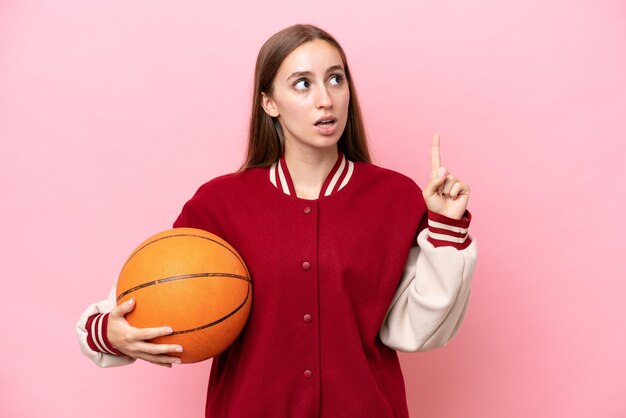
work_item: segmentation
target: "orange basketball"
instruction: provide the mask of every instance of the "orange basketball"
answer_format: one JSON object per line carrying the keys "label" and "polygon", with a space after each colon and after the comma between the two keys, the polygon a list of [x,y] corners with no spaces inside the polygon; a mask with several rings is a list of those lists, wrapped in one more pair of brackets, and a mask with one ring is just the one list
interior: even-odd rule
{"label": "orange basketball", "polygon": [[130,325],[140,328],[170,326],[174,332],[167,336],[155,338],[149,342],[161,344],[180,344],[183,348],[183,353],[166,353],[171,356],[178,355],[183,363],[194,363],[213,357],[228,348],[241,332],[249,315],[252,299],[252,284],[248,270],[241,257],[232,246],[219,237],[206,231],[193,228],[174,228],[157,234],[144,241],[130,256],[122,268],[117,285],[117,301],[118,305],[134,297],[136,301],[135,309],[125,316]]}

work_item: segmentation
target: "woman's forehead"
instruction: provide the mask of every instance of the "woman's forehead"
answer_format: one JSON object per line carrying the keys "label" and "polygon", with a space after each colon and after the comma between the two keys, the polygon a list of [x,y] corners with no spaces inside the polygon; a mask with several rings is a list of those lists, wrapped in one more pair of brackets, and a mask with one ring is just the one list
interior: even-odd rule
{"label": "woman's forehead", "polygon": [[285,79],[295,72],[308,72],[324,74],[329,68],[339,66],[343,67],[343,62],[340,54],[336,47],[325,41],[317,39],[316,40],[307,42],[301,45],[289,54],[283,61],[278,71],[278,76]]}

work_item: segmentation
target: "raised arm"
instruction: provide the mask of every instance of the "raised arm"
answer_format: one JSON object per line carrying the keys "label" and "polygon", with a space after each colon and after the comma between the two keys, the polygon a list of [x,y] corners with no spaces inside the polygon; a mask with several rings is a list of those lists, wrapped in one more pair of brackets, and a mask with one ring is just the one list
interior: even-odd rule
{"label": "raised arm", "polygon": [[450,174],[441,164],[439,135],[433,138],[431,149],[431,174],[429,183],[422,192],[428,211],[428,227],[421,231],[417,238],[418,245],[410,250],[403,274],[379,333],[382,342],[389,347],[402,351],[424,351],[445,345],[455,336],[462,322],[469,303],[470,286],[477,255],[477,244],[467,233],[472,216],[467,209],[470,190],[469,186]]}

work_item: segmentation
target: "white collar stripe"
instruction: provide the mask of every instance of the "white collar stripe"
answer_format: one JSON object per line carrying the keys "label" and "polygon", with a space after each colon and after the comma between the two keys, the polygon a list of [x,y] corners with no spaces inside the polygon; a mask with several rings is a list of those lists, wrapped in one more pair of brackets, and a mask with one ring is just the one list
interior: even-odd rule
{"label": "white collar stripe", "polygon": [[282,167],[280,163],[278,163],[278,169],[279,177],[283,191],[285,194],[290,195],[289,187],[288,186]]}
{"label": "white collar stripe", "polygon": [[276,181],[276,167],[277,163],[274,163],[270,168],[270,182],[275,186],[273,187],[278,187]]}
{"label": "white collar stripe", "polygon": [[341,174],[338,178],[336,183],[333,189],[333,193],[339,191],[339,187],[342,183],[346,175],[347,171],[347,168],[348,162],[346,159],[346,163],[342,170]]}
{"label": "white collar stripe", "polygon": [[324,196],[329,196],[332,192],[344,169],[345,165],[345,157],[344,159],[342,155],[342,160],[339,167],[335,173],[325,192]]}
{"label": "white collar stripe", "polygon": [[[340,153],[341,162],[334,173],[332,173],[332,177],[325,189],[323,197],[327,197],[340,190],[347,185],[350,180],[355,169],[354,163],[346,158],[346,156]],[[288,182],[286,173],[287,167],[283,167],[280,159],[269,166],[269,179],[272,185],[287,195],[292,195],[290,187]]]}
{"label": "white collar stripe", "polygon": [[339,190],[341,190],[348,182],[354,170],[354,164],[353,162],[348,160],[348,167],[346,175],[343,180],[338,189]]}

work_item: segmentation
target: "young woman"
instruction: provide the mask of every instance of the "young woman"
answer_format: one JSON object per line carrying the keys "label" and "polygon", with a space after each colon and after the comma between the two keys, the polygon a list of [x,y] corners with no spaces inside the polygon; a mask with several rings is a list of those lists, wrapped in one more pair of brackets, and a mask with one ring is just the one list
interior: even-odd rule
{"label": "young woman", "polygon": [[[261,48],[257,61],[247,157],[241,170],[205,182],[183,208],[173,226],[202,228],[222,237],[239,251],[249,268],[254,285],[254,299],[248,323],[233,345],[213,359],[206,405],[206,417],[408,417],[405,387],[396,351],[424,351],[443,346],[456,335],[467,308],[472,275],[477,253],[476,242],[467,234],[471,216],[467,209],[469,187],[447,172],[440,162],[438,137],[432,141],[431,181],[422,191],[409,177],[371,164],[357,96],[343,49],[331,35],[312,25],[294,25],[273,35]],[[185,348],[172,345],[153,344],[145,341],[172,332],[167,328],[135,329],[123,317],[134,308],[132,301],[116,307],[113,290],[109,299],[89,306],[76,325],[82,351],[103,368],[132,363],[136,358],[171,367],[177,357],[168,355]]]}

